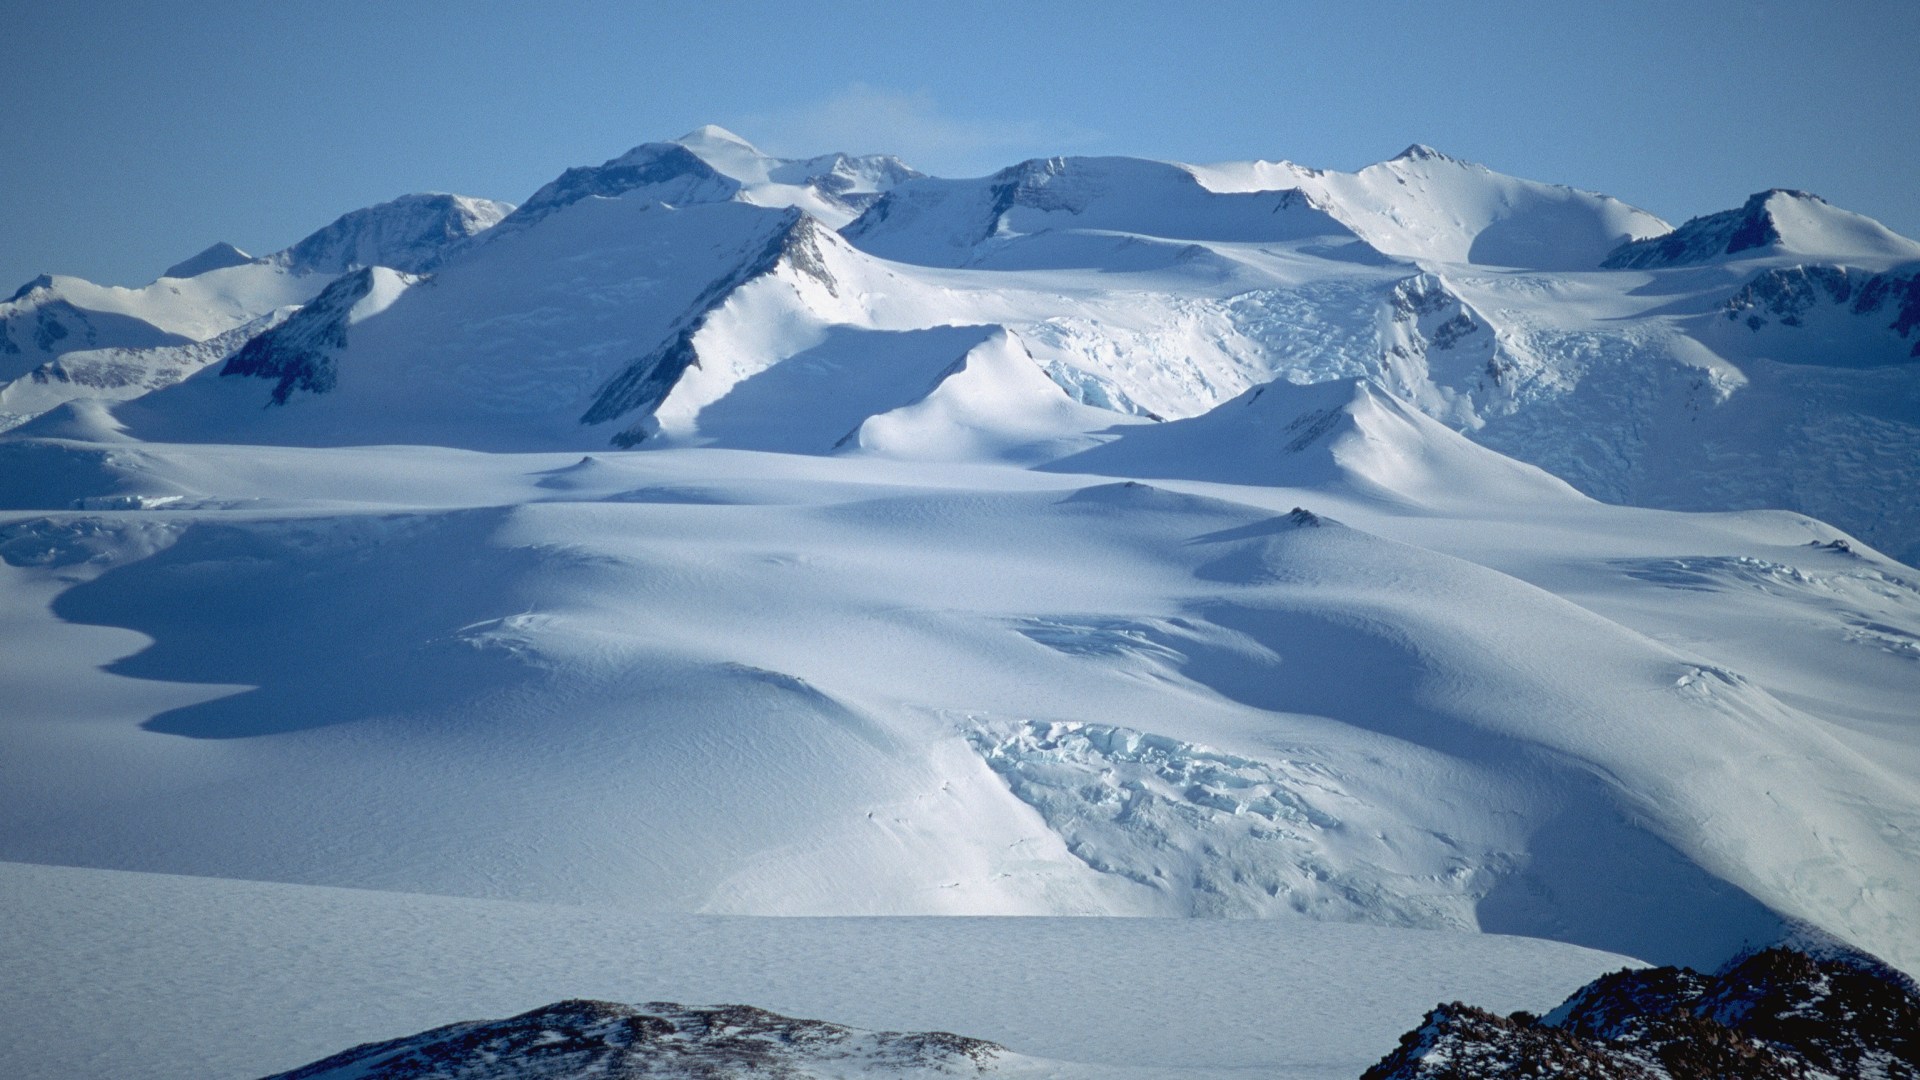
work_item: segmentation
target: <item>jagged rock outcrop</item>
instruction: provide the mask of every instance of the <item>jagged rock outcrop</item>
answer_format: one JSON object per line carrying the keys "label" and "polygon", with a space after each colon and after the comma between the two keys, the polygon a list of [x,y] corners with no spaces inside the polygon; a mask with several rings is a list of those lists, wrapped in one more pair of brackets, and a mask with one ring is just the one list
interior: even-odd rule
{"label": "jagged rock outcrop", "polygon": [[1458,1002],[1435,1008],[1398,1048],[1365,1074],[1362,1080],[1477,1080],[1513,1076],[1626,1080],[1811,1080],[1828,1077],[1898,1080],[1920,1077],[1920,986],[1877,961],[1857,954],[1816,957],[1791,948],[1775,947],[1744,955],[1713,976],[1674,967],[1623,970],[1593,981],[1544,1018],[1521,1012],[1504,1017]]}
{"label": "jagged rock outcrop", "polygon": [[591,1000],[567,1000],[505,1020],[455,1024],[410,1037],[361,1046],[267,1080],[594,1080],[773,1078],[790,1080],[921,1075],[965,1076],[987,1073],[1008,1054],[997,1044],[942,1032],[871,1032],[816,1020],[795,1019],[741,1004],[699,1008],[657,1002],[638,1007]]}
{"label": "jagged rock outcrop", "polygon": [[353,323],[382,309],[417,279],[382,267],[369,267],[340,277],[313,301],[280,325],[251,339],[227,360],[219,375],[276,379],[270,403],[283,406],[295,391],[323,394],[333,389],[336,379],[335,356],[346,347],[348,330]]}
{"label": "jagged rock outcrop", "polygon": [[1837,265],[1814,264],[1768,269],[1757,274],[1729,298],[1723,308],[1724,318],[1757,333],[1771,325],[1799,329],[1826,312],[1843,313],[1866,320],[1870,329],[1886,331],[1885,349],[1872,349],[1872,342],[1859,343],[1865,347],[1847,351],[1842,359],[1846,366],[1863,366],[1875,362],[1920,358],[1920,336],[1913,333],[1920,325],[1920,267],[1906,267],[1876,274]]}

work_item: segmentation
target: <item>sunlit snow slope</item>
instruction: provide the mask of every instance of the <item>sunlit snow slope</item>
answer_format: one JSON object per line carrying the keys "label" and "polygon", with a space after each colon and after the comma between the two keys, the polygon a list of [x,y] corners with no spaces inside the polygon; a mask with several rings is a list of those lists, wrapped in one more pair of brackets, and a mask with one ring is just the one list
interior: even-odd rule
{"label": "sunlit snow slope", "polygon": [[[382,888],[742,913],[1108,913],[1318,918],[1535,934],[1654,959],[1708,960],[1792,917],[1911,965],[1915,688],[1920,605],[1908,570],[1793,515],[1699,519],[1596,505],[1533,469],[1500,459],[1367,385],[1231,405],[1295,437],[1231,439],[1212,418],[1138,428],[1046,475],[1013,468],[691,450],[575,457],[494,456],[429,449],[295,450],[21,441],[6,448],[15,514],[0,543],[16,604],[14,759],[40,763],[6,792],[6,858]],[[1740,619],[1757,601],[1773,624],[1723,640],[1699,633],[1708,608]],[[1171,487],[1074,474],[1184,476]]]}

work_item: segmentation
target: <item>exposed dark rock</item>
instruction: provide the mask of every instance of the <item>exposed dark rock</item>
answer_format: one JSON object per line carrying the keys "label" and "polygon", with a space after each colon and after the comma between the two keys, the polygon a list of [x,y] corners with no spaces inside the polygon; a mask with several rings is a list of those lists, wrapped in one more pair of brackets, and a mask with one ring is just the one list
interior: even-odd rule
{"label": "exposed dark rock", "polygon": [[46,274],[41,274],[24,284],[8,299],[9,303],[18,301],[41,289],[52,289],[55,283],[52,277]]}
{"label": "exposed dark rock", "polygon": [[1660,1074],[1642,1064],[1564,1031],[1531,1023],[1519,1016],[1505,1017],[1457,1002],[1431,1010],[1418,1028],[1402,1036],[1398,1048],[1362,1075],[1362,1080],[1499,1080],[1509,1077],[1556,1078],[1606,1080],[1663,1080]]}
{"label": "exposed dark rock", "polygon": [[740,183],[720,173],[688,148],[676,143],[648,143],[600,165],[569,168],[559,177],[541,188],[502,222],[512,228],[529,224],[588,197],[610,198],[647,188],[658,201],[676,203],[726,201],[739,191]]}
{"label": "exposed dark rock", "polygon": [[668,1078],[790,1080],[864,1072],[876,1076],[977,1075],[986,1071],[1006,1052],[996,1044],[942,1032],[904,1033],[863,1031],[821,1021],[790,1018],[741,1004],[698,1009],[660,1001],[638,1007],[591,1000],[567,1000],[505,1020],[455,1024],[405,1038],[363,1045],[268,1080],[543,1080]]}
{"label": "exposed dark rock", "polygon": [[332,390],[336,381],[335,355],[346,346],[351,311],[372,289],[378,268],[369,268],[345,275],[334,281],[314,300],[277,327],[248,340],[223,366],[219,375],[264,378],[277,380],[270,399],[273,404],[284,404],[296,390],[319,394]]}
{"label": "exposed dark rock", "polygon": [[[712,312],[740,287],[785,265],[814,280],[832,293],[837,287],[823,255],[821,228],[813,218],[796,209],[785,212],[767,243],[701,291],[659,348],[633,361],[604,385],[580,420],[583,424],[601,423],[636,412],[648,415],[662,403],[688,368],[699,363],[693,339]],[[644,418],[640,426],[613,436],[614,445],[633,446],[648,437]]]}
{"label": "exposed dark rock", "polygon": [[[1757,274],[1730,297],[1723,308],[1724,317],[1757,331],[1774,322],[1787,327],[1801,327],[1809,315],[1821,307],[1842,308],[1854,316],[1884,319],[1890,310],[1893,318],[1883,326],[1904,341],[1920,324],[1920,268],[1904,267],[1880,273],[1869,273],[1836,265],[1804,265],[1764,270]],[[1915,341],[1916,353],[1920,353],[1920,338]]]}
{"label": "exposed dark rock", "polygon": [[1693,218],[1666,235],[1628,242],[1612,252],[1601,264],[1604,269],[1646,269],[1703,263],[1724,255],[1766,248],[1781,242],[1781,236],[1768,204],[1778,196],[1824,203],[1822,199],[1810,193],[1785,189],[1773,189],[1752,195],[1741,208]]}
{"label": "exposed dark rock", "polygon": [[1437,1007],[1385,1058],[1366,1073],[1362,1080],[1443,1080],[1513,1076],[1685,1080],[1809,1080],[1820,1077],[1907,1080],[1920,1079],[1920,991],[1911,980],[1871,958],[1846,952],[1817,958],[1793,949],[1778,946],[1743,956],[1713,976],[1674,967],[1622,970],[1593,981],[1541,1020],[1521,1012],[1505,1018],[1459,1003]]}

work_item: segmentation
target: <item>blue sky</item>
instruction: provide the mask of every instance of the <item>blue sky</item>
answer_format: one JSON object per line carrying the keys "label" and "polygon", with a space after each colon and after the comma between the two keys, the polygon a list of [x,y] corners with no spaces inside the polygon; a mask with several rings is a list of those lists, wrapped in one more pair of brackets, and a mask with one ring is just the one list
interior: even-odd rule
{"label": "blue sky", "polygon": [[995,3],[432,3],[425,0],[147,3],[67,0],[8,6],[0,22],[0,295],[42,270],[134,284],[220,238],[260,254],[288,244],[344,211],[416,190],[444,190],[517,201],[569,165],[600,162],[635,144],[719,122],[774,152],[890,151],[931,172],[966,176],[1046,153],[1111,153],[1203,161],[1264,157],[1351,170],[1419,141],[1513,174],[1607,192],[1673,220],[1733,206],[1756,189],[1798,186],[1920,236],[1920,4],[1871,2],[1623,3]]}

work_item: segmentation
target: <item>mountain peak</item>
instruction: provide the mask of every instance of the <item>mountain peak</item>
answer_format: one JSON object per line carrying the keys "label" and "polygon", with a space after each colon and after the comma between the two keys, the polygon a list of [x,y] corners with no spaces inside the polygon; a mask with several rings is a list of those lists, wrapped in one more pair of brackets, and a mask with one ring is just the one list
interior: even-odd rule
{"label": "mountain peak", "polygon": [[759,149],[737,134],[717,125],[707,124],[699,127],[672,141],[695,151],[723,148],[735,151],[745,151],[761,156]]}
{"label": "mountain peak", "polygon": [[162,273],[162,277],[181,279],[194,277],[213,270],[242,265],[252,261],[252,257],[242,250],[222,240],[211,245],[197,254],[170,267]]}
{"label": "mountain peak", "polygon": [[8,302],[18,301],[41,289],[51,289],[54,285],[54,281],[51,275],[42,273],[24,284],[9,298]]}
{"label": "mountain peak", "polygon": [[1773,188],[1751,195],[1743,208],[1751,211],[1763,206],[1776,196],[1817,203],[1823,205],[1829,205],[1825,199],[1818,195],[1802,190],[1782,188]]}
{"label": "mountain peak", "polygon": [[1607,257],[1601,266],[1613,269],[1648,269],[1704,263],[1734,256],[1746,258],[1787,253],[1817,253],[1827,258],[1884,257],[1911,258],[1920,255],[1920,246],[1866,217],[1833,206],[1820,196],[1802,190],[1773,188],[1750,195],[1740,208],[1693,218],[1667,234],[1622,245]]}
{"label": "mountain peak", "polygon": [[336,274],[362,267],[379,265],[410,273],[430,271],[452,246],[494,226],[514,209],[508,204],[444,193],[415,193],[350,212],[273,257],[296,271]]}
{"label": "mountain peak", "polygon": [[1426,144],[1416,143],[1409,146],[1390,160],[1395,161],[1422,161],[1433,160],[1453,162],[1458,162],[1458,160]]}

